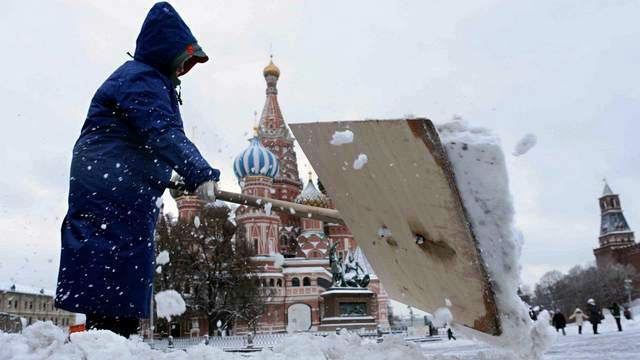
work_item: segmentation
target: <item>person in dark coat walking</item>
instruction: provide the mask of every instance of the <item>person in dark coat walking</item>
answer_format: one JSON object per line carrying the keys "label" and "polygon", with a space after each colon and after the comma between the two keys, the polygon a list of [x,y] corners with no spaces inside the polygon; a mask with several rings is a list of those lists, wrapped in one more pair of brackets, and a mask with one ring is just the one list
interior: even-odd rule
{"label": "person in dark coat walking", "polygon": [[621,320],[621,311],[620,306],[616,303],[618,302],[613,302],[609,309],[616,322],[618,330],[620,333],[622,331]]}
{"label": "person in dark coat walking", "polygon": [[149,318],[154,266],[154,231],[159,211],[160,198],[169,183],[173,169],[184,178],[186,190],[203,192],[213,198],[220,172],[210,166],[184,132],[179,107],[180,98],[175,89],[180,82],[178,77],[187,73],[194,65],[208,60],[189,28],[170,4],[163,2],[154,5],[149,12],[138,36],[133,60],[125,62],[100,86],[92,99],[86,119],[74,148],[71,166],[68,209],[61,228],[61,257],[55,301],[55,307],[87,315],[87,327],[111,330],[124,336],[135,333],[140,318]]}
{"label": "person in dark coat walking", "polygon": [[566,335],[565,329],[566,325],[566,319],[565,317],[560,310],[561,309],[557,309],[554,314],[552,319],[552,323],[556,329],[557,332],[561,330],[562,330],[563,335]]}
{"label": "person in dark coat walking", "polygon": [[596,304],[594,299],[589,299],[587,302],[587,309],[589,321],[591,322],[594,334],[599,334],[598,331],[598,324],[600,323],[603,318],[602,312],[598,306]]}
{"label": "person in dark coat walking", "polygon": [[449,326],[447,326],[447,332],[448,340],[456,340],[458,339],[454,336],[452,328]]}

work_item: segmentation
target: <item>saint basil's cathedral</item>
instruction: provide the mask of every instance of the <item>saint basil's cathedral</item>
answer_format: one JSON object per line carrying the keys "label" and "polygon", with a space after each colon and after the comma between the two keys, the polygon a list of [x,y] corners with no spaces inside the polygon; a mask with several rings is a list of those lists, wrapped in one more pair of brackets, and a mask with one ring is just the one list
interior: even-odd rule
{"label": "saint basil's cathedral", "polygon": [[[270,287],[273,295],[268,298],[265,309],[256,329],[263,332],[332,330],[322,320],[330,318],[325,315],[322,293],[327,293],[332,284],[329,260],[329,249],[335,242],[338,255],[345,259],[357,261],[370,276],[371,280],[367,288],[370,295],[366,313],[353,317],[352,327],[388,327],[387,312],[388,296],[360,248],[347,227],[339,224],[327,223],[314,219],[298,217],[293,213],[272,212],[267,203],[263,208],[240,206],[234,211],[237,228],[236,241],[248,241],[256,251],[253,259],[258,265],[263,286]],[[243,194],[289,201],[312,206],[332,208],[334,202],[324,193],[320,181],[316,187],[310,176],[305,186],[300,179],[293,138],[284,120],[278,101],[277,83],[280,76],[280,69],[271,61],[262,71],[267,84],[265,104],[253,137],[248,147],[235,158],[233,168]],[[181,219],[192,219],[205,203],[196,197],[181,194],[175,198]],[[246,324],[235,325],[235,333],[242,333],[248,330]]]}

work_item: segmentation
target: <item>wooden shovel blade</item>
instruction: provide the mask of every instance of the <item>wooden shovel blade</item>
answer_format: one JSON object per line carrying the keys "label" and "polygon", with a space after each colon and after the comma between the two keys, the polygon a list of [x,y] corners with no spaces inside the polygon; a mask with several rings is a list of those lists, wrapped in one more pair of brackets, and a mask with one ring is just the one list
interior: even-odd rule
{"label": "wooden shovel blade", "polygon": [[[431,312],[449,303],[455,322],[489,334],[500,335],[500,325],[493,292],[479,251],[456,185],[453,172],[433,124],[427,119],[379,120],[290,124],[291,128],[301,147],[355,238],[391,297],[406,304]],[[331,145],[333,133],[347,130],[353,131],[353,142],[340,145]],[[353,163],[362,154],[366,155],[367,161],[359,170]]]}

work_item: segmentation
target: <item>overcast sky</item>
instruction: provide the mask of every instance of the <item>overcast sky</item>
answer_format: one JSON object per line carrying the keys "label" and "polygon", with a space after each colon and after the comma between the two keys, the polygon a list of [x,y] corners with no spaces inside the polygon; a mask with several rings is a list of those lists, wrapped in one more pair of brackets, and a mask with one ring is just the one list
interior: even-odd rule
{"label": "overcast sky", "polygon": [[[532,285],[544,272],[592,262],[599,229],[598,200],[605,176],[615,192],[619,193],[631,229],[640,229],[640,152],[638,142],[640,111],[640,26],[640,1],[580,1],[357,2],[335,1],[172,1],[213,61],[195,67],[183,80],[183,118],[186,128],[209,161],[222,170],[222,187],[235,188],[231,159],[244,148],[254,120],[254,112],[263,109],[265,83],[261,73],[271,51],[282,74],[279,83],[279,100],[288,123],[371,118],[396,118],[408,114],[427,117],[440,124],[458,114],[474,125],[490,127],[501,137],[507,158],[517,219],[526,241],[522,257],[522,281]],[[126,52],[135,50],[135,38],[152,1],[21,1],[4,1],[0,19],[0,41],[2,45],[0,93],[0,281],[55,288],[60,245],[59,228],[65,213],[70,155],[94,92],[113,70],[128,59]],[[511,156],[515,143],[528,132],[537,135],[538,145],[522,157]],[[306,176],[308,164],[299,169]]]}

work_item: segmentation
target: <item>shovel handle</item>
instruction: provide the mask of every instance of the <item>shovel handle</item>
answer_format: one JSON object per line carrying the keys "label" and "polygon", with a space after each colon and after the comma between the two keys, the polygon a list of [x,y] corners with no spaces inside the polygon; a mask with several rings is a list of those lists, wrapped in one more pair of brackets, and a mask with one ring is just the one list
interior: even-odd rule
{"label": "shovel handle", "polygon": [[[237,204],[255,207],[262,208],[268,203],[272,205],[271,210],[280,212],[289,213],[296,217],[313,219],[331,223],[344,224],[338,210],[311,206],[287,201],[262,197],[243,194],[230,192],[218,189],[216,192],[216,198],[220,200]],[[173,189],[184,190],[184,185],[174,182],[170,182],[167,187]]]}

